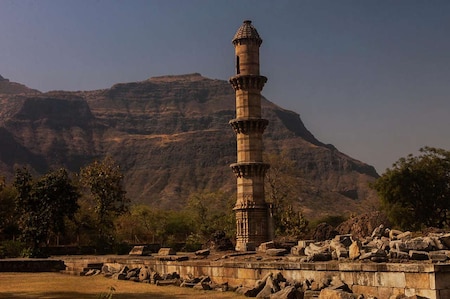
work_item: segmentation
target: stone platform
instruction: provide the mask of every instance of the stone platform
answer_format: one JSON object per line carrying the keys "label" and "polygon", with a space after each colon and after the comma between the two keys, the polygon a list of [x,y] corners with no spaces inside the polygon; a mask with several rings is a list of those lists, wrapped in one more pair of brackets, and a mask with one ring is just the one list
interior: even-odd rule
{"label": "stone platform", "polygon": [[178,272],[182,278],[191,275],[196,277],[203,276],[210,276],[213,281],[219,283],[227,282],[231,285],[254,286],[255,282],[269,273],[281,272],[286,279],[299,281],[310,280],[318,281],[329,278],[338,277],[350,287],[354,293],[376,296],[378,298],[388,298],[392,295],[403,294],[407,296],[419,295],[431,299],[450,299],[450,263],[409,262],[405,263],[384,263],[341,261],[317,262],[300,262],[298,258],[292,257],[268,258],[254,255],[234,257],[230,255],[226,255],[219,257],[213,256],[203,259],[196,259],[192,256],[186,261],[171,261],[163,260],[153,256],[134,257],[128,256],[71,256],[61,257],[67,267],[65,273],[78,274],[89,264],[100,263],[115,263],[132,267],[139,267],[146,266],[160,273],[167,273]]}

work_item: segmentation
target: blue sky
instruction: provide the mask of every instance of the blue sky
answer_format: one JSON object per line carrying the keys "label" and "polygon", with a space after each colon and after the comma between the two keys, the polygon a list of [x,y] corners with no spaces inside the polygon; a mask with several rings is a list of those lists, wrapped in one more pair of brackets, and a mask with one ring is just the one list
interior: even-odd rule
{"label": "blue sky", "polygon": [[279,106],[299,113],[307,128],[322,142],[332,144],[350,156],[374,166],[381,173],[398,159],[426,145],[450,149],[450,1],[382,0],[365,1],[361,0],[299,0],[293,1],[177,0],[142,1],[68,0],[0,0],[0,76],[42,91],[57,90],[88,90],[106,88],[118,82],[142,81],[150,77],[198,72],[207,77],[226,80],[234,74],[234,50],[230,40],[244,19],[251,19],[263,39],[261,50],[261,73],[269,78],[262,94]]}

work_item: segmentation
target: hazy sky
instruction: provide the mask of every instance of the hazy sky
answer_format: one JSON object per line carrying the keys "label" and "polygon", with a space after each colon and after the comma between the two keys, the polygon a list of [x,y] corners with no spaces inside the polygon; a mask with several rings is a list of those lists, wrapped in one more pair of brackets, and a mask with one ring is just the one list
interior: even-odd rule
{"label": "hazy sky", "polygon": [[269,78],[262,94],[279,106],[299,113],[306,126],[321,142],[333,144],[342,152],[376,167],[380,174],[396,160],[426,145],[450,149],[450,1],[402,0],[343,1],[331,0],[288,1],[178,0],[141,1],[65,0],[0,0],[0,76],[42,91],[57,90],[88,90],[106,88],[118,82],[142,81],[150,77],[198,72],[207,77],[226,80],[234,74],[234,51],[231,40],[244,19],[251,19],[263,40],[261,51],[261,73]]}

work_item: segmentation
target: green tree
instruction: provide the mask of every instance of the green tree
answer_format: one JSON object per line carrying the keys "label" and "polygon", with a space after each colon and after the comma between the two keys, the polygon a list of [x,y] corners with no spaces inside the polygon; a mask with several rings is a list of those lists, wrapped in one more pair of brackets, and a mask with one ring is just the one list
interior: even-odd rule
{"label": "green tree", "polygon": [[234,237],[235,229],[235,222],[232,210],[234,203],[234,199],[228,194],[218,191],[218,192],[200,193],[192,194],[188,200],[188,209],[190,212],[192,220],[193,218],[195,233],[200,235],[203,242],[211,238],[211,235],[217,231],[225,231],[229,237]]}
{"label": "green tree", "polygon": [[40,245],[44,243],[48,244],[49,238],[51,234],[57,235],[65,233],[65,218],[72,218],[79,207],[77,202],[80,195],[65,169],[60,169],[47,174],[34,181],[32,176],[26,168],[17,170],[14,183],[14,187],[17,189],[16,206],[17,210],[20,214],[19,225],[22,232],[22,238],[27,244],[31,246],[32,255],[37,254]]}
{"label": "green tree", "polygon": [[16,191],[13,186],[7,185],[4,177],[0,177],[0,239],[15,239],[15,236],[19,234],[18,223],[17,219],[19,215],[16,211],[15,206]]}
{"label": "green tree", "polygon": [[404,229],[417,230],[424,226],[441,228],[450,225],[450,151],[429,147],[419,149],[420,154],[416,156],[410,154],[405,158],[401,158],[393,164],[392,168],[387,170],[372,186],[377,192],[381,200],[382,207],[386,212],[391,221],[400,228]]}
{"label": "green tree", "polygon": [[101,162],[95,161],[89,165],[81,169],[80,174],[80,179],[81,185],[85,187],[88,191],[93,204],[93,208],[95,216],[96,226],[98,230],[98,242],[105,248],[113,245],[114,239],[114,220],[119,216],[127,212],[130,200],[126,196],[126,192],[123,185],[123,175],[118,165],[114,162],[112,158],[108,157]]}
{"label": "green tree", "polygon": [[158,243],[163,245],[166,235],[167,235],[166,228],[169,218],[168,211],[156,209],[150,207],[146,205],[136,205],[131,207],[129,213],[124,214],[119,217],[116,222],[117,231],[120,238],[125,241],[133,243]]}
{"label": "green tree", "polygon": [[306,231],[308,226],[308,222],[305,218],[301,210],[300,206],[297,202],[300,195],[298,187],[302,185],[301,176],[296,169],[294,161],[289,158],[285,153],[279,155],[273,154],[265,157],[265,159],[271,166],[267,172],[265,180],[265,191],[266,201],[272,204],[273,220],[276,237],[301,237]]}

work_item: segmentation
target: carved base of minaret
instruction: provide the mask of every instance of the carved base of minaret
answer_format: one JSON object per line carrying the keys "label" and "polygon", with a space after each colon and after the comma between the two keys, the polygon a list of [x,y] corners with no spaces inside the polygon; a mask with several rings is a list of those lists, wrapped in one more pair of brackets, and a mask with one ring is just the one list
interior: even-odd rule
{"label": "carved base of minaret", "polygon": [[237,230],[236,235],[236,245],[235,247],[236,251],[254,251],[261,243],[269,241],[269,233],[268,235],[270,219],[269,221],[269,207],[266,205],[257,206],[245,205],[248,207],[235,207],[234,209],[236,217]]}

